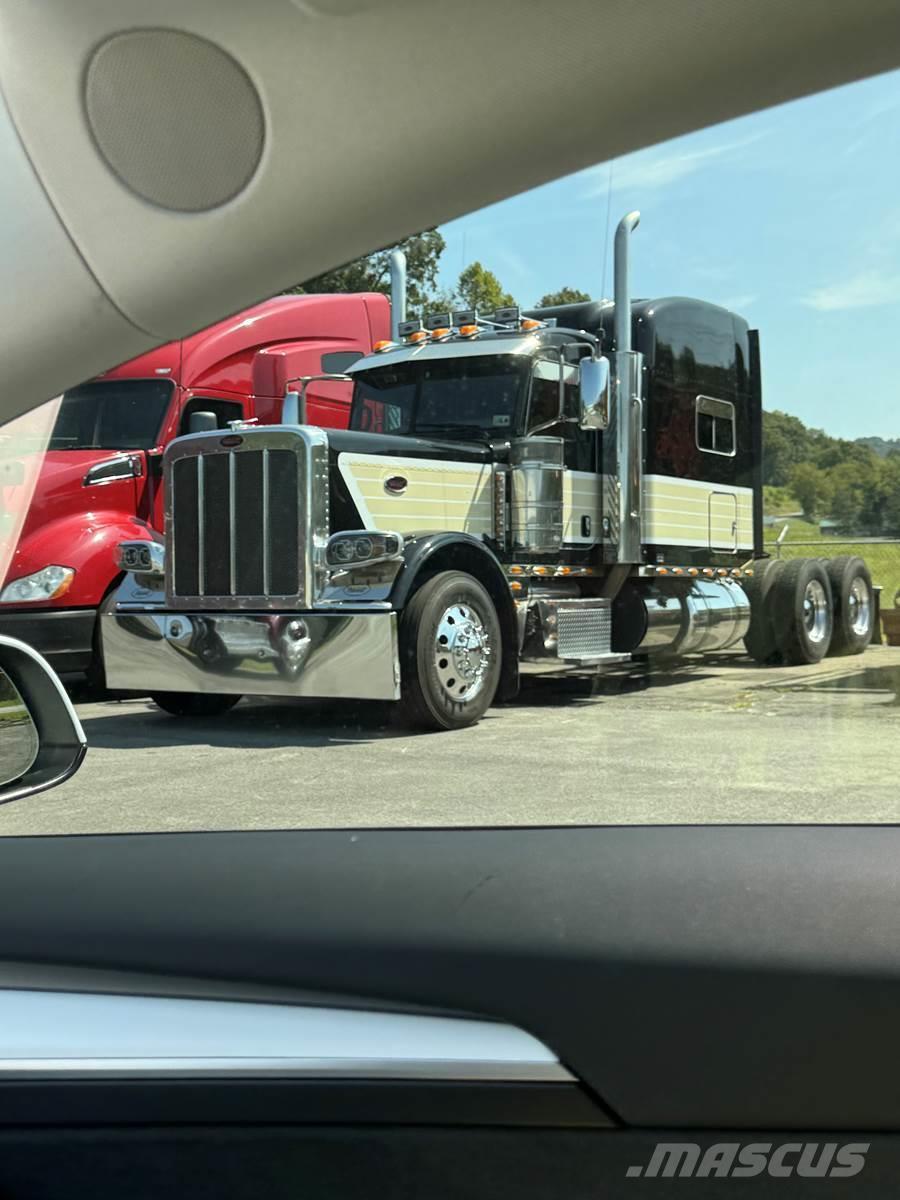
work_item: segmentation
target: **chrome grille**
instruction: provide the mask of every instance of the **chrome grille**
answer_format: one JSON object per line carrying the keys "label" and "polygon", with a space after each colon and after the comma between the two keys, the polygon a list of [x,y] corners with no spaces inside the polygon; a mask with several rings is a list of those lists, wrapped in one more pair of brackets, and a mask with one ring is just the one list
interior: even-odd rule
{"label": "chrome grille", "polygon": [[[174,605],[204,604],[208,607],[272,607],[285,602],[301,606],[310,601],[314,585],[314,543],[327,534],[327,488],[323,486],[323,467],[327,472],[327,442],[323,433],[276,429],[243,432],[236,448],[223,447],[221,434],[196,436],[174,442],[166,458],[167,515],[167,596]],[[316,499],[312,497],[313,475],[316,483]]]}
{"label": "chrome grille", "polygon": [[557,613],[557,653],[559,658],[587,658],[609,654],[611,635],[611,610],[608,604],[576,602],[570,606],[560,603]]}

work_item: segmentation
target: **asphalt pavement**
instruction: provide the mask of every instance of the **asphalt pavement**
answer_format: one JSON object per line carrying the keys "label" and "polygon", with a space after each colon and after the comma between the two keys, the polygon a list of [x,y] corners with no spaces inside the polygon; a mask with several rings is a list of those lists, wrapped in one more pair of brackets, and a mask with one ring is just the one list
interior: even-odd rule
{"label": "asphalt pavement", "polygon": [[619,669],[586,686],[576,681],[532,682],[517,703],[493,709],[478,727],[454,733],[413,734],[395,726],[389,706],[346,703],[245,701],[222,718],[184,721],[164,715],[145,699],[79,704],[90,749],[80,773],[55,790],[0,808],[0,835],[316,827],[755,822],[897,822],[900,815],[900,648],[872,647],[861,658],[829,659],[815,668],[760,668],[735,655],[696,661],[673,670]]}

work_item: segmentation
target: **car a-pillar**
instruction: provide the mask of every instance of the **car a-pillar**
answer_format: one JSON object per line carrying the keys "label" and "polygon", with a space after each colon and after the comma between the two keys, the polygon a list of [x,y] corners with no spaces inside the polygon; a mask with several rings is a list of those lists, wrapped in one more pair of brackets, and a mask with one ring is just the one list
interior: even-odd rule
{"label": "car a-pillar", "polygon": [[404,564],[395,583],[391,601],[399,612],[399,650],[401,681],[400,715],[404,723],[432,730],[457,730],[476,723],[496,699],[513,699],[518,689],[518,662],[515,611],[508,585],[498,561],[482,543],[467,535],[449,533],[409,540],[404,549]]}

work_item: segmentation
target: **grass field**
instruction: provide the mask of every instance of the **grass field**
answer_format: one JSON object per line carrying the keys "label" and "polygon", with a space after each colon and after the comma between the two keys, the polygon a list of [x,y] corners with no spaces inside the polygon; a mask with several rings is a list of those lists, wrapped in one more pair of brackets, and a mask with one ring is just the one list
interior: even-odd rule
{"label": "grass field", "polygon": [[[766,548],[774,557],[779,556],[784,559],[800,557],[835,557],[843,555],[857,555],[865,560],[871,572],[874,585],[882,587],[882,607],[893,607],[894,596],[900,588],[900,541],[890,543],[847,541],[831,537],[822,537],[816,524],[799,519],[791,519],[779,524],[774,528],[766,530],[765,541]],[[788,524],[789,530],[779,550],[774,543],[784,524]]]}

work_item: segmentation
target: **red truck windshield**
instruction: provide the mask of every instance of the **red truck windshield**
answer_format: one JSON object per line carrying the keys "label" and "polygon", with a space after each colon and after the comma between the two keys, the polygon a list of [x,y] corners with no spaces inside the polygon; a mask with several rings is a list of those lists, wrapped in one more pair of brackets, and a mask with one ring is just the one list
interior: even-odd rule
{"label": "red truck windshield", "polygon": [[69,390],[63,396],[48,448],[52,450],[83,449],[124,450],[150,449],[158,444],[162,422],[169,405],[173,390],[172,380],[95,380]]}

